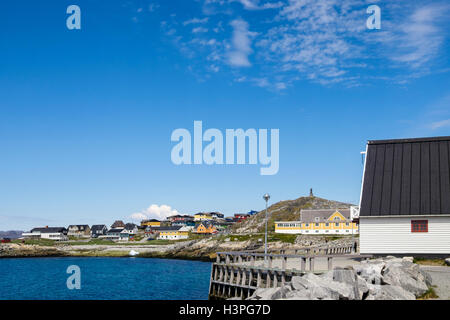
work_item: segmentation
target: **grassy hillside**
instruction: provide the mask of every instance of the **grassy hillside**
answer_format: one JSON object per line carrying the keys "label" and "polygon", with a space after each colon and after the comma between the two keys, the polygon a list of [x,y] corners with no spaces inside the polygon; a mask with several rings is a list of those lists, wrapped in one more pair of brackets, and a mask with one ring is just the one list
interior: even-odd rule
{"label": "grassy hillside", "polygon": [[[340,209],[349,208],[352,204],[329,200],[312,196],[314,197],[301,197],[297,199],[281,201],[272,205],[268,208],[269,212],[268,227],[268,231],[274,231],[274,221],[298,221],[300,217],[300,213],[301,209]],[[264,226],[265,210],[259,212],[241,223],[237,223],[232,226],[232,233],[245,233],[264,232]]]}

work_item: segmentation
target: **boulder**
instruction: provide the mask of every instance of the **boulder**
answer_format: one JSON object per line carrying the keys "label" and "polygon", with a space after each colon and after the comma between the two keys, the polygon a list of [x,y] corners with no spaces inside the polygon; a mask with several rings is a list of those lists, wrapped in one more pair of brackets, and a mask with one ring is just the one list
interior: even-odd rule
{"label": "boulder", "polygon": [[286,298],[287,292],[288,294],[291,290],[289,286],[283,286],[279,288],[276,288],[279,290],[277,290],[272,294],[271,299],[272,300],[274,300]]}
{"label": "boulder", "polygon": [[415,300],[415,295],[405,290],[401,286],[383,285],[376,285],[368,284],[369,292],[366,300]]}
{"label": "boulder", "polygon": [[311,285],[309,281],[304,277],[298,276],[293,276],[291,280],[291,286],[293,290],[301,290],[308,289]]}
{"label": "boulder", "polygon": [[249,297],[248,300],[274,300],[286,298],[287,293],[291,291],[289,287],[287,286],[281,286],[283,287],[271,288],[260,288],[255,291],[252,296]]}
{"label": "boulder", "polygon": [[353,285],[356,281],[356,277],[357,275],[353,268],[341,268],[337,267],[333,269],[332,277],[333,281],[341,282]]}
{"label": "boulder", "polygon": [[358,275],[362,278],[368,283],[377,285],[381,284],[382,274],[382,272],[385,266],[385,262],[376,262],[374,263],[367,263],[358,265],[354,265],[353,267],[357,274]]}
{"label": "boulder", "polygon": [[[316,297],[317,299],[352,300],[356,299],[358,295],[355,289],[356,281],[351,284],[348,283],[335,281],[327,276],[327,274],[321,277],[317,276],[312,273],[307,273],[303,278],[308,281],[310,285],[308,289],[311,291],[311,297]],[[334,269],[333,272],[334,275]]]}
{"label": "boulder", "polygon": [[315,299],[311,298],[310,294],[307,290],[303,290],[297,291],[298,290],[287,293],[285,300],[317,300],[319,299]]}
{"label": "boulder", "polygon": [[383,273],[382,284],[386,284],[394,286],[400,286],[405,290],[412,293],[416,296],[420,296],[428,290],[427,284],[425,282],[425,278],[421,272],[419,266],[415,264],[407,262],[409,263],[396,263],[388,264],[386,268]]}
{"label": "boulder", "polygon": [[403,261],[407,261],[413,263],[414,259],[413,257],[403,257],[402,259]]}
{"label": "boulder", "polygon": [[254,294],[247,299],[250,300],[271,300],[272,295],[276,293],[276,291],[280,288],[259,288],[253,293]]}
{"label": "boulder", "polygon": [[358,297],[360,300],[364,300],[368,294],[369,290],[369,289],[368,285],[364,279],[359,276],[357,276],[357,281]]}

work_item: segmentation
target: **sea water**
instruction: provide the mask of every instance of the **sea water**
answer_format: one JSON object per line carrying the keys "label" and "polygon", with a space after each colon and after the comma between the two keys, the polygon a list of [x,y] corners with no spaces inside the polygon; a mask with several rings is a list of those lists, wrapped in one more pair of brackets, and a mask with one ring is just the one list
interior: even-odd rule
{"label": "sea water", "polygon": [[[61,258],[0,258],[0,300],[19,299],[37,299],[41,300],[52,299],[60,300],[73,299],[94,299],[99,300],[121,299],[172,300],[184,299],[195,300],[207,300],[211,267],[211,263],[194,261],[147,258],[106,258],[84,257],[65,257]],[[68,289],[67,280],[72,274],[67,272],[68,267],[72,265],[78,266],[80,271],[80,289]]]}

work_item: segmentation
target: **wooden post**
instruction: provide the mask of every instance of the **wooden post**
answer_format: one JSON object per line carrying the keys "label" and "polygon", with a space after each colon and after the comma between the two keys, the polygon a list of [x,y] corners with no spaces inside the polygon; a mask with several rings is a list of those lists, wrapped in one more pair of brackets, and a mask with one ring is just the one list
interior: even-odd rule
{"label": "wooden post", "polygon": [[[252,286],[253,276],[253,269],[249,269],[249,278],[248,283],[249,287]],[[250,296],[250,289],[248,293]]]}
{"label": "wooden post", "polygon": [[270,288],[271,286],[271,281],[270,272],[271,271],[267,270],[266,275],[266,288]]}
{"label": "wooden post", "polygon": [[305,272],[306,263],[306,259],[305,257],[301,257],[301,262],[300,260],[301,264],[301,268],[300,266],[302,272]]}
{"label": "wooden post", "polygon": [[278,275],[277,271],[274,271],[273,274],[274,279],[273,282],[273,286],[274,288],[278,287],[278,278],[277,273]]}
{"label": "wooden post", "polygon": [[269,268],[272,268],[272,263],[273,257],[271,256],[268,257],[269,261]]}
{"label": "wooden post", "polygon": [[315,271],[314,270],[314,257],[310,257],[309,260],[309,267],[311,272]]}
{"label": "wooden post", "polygon": [[235,269],[236,268],[232,267],[230,277],[230,284],[233,284],[234,278]]}
{"label": "wooden post", "polygon": [[226,258],[226,264],[229,264],[230,262],[230,257],[227,253]]}
{"label": "wooden post", "polygon": [[287,258],[285,255],[282,259],[282,270],[286,270],[287,264]]}
{"label": "wooden post", "polygon": [[228,279],[228,267],[225,267],[225,271],[223,283],[224,281],[226,283]]}
{"label": "wooden post", "polygon": [[261,275],[261,270],[258,270],[257,273],[257,286],[258,288],[262,287],[261,278],[262,278]]}
{"label": "wooden post", "polygon": [[237,273],[236,284],[240,284],[241,278],[241,270],[238,266],[237,271]]}
{"label": "wooden post", "polygon": [[281,282],[284,287],[286,281],[285,280],[285,274],[284,270],[281,274]]}
{"label": "wooden post", "polygon": [[333,257],[329,257],[327,258],[328,266],[328,270],[332,270],[333,266],[332,268],[332,261]]}
{"label": "wooden post", "polygon": [[246,285],[246,270],[244,267],[242,275],[242,280],[241,285],[244,286]]}
{"label": "wooden post", "polygon": [[216,259],[216,263],[220,263],[220,254],[217,254]]}
{"label": "wooden post", "polygon": [[255,264],[255,257],[253,256],[250,257],[251,265],[252,266],[256,265]]}
{"label": "wooden post", "polygon": [[214,265],[214,276],[213,280],[218,280],[218,266],[216,265]]}

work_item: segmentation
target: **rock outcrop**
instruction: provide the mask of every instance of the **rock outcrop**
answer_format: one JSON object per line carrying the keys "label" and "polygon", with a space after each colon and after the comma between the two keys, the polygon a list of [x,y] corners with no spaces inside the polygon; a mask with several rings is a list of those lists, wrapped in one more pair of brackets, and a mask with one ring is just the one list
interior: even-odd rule
{"label": "rock outcrop", "polygon": [[410,258],[405,258],[385,257],[387,258],[364,261],[358,264],[344,268],[337,267],[321,275],[316,275],[312,273],[306,273],[305,275],[292,277],[291,282],[287,283],[283,287],[256,290],[249,300],[276,300],[280,299],[299,300],[413,300],[425,293],[431,285],[431,278],[426,272],[420,269],[419,265],[413,263]]}

